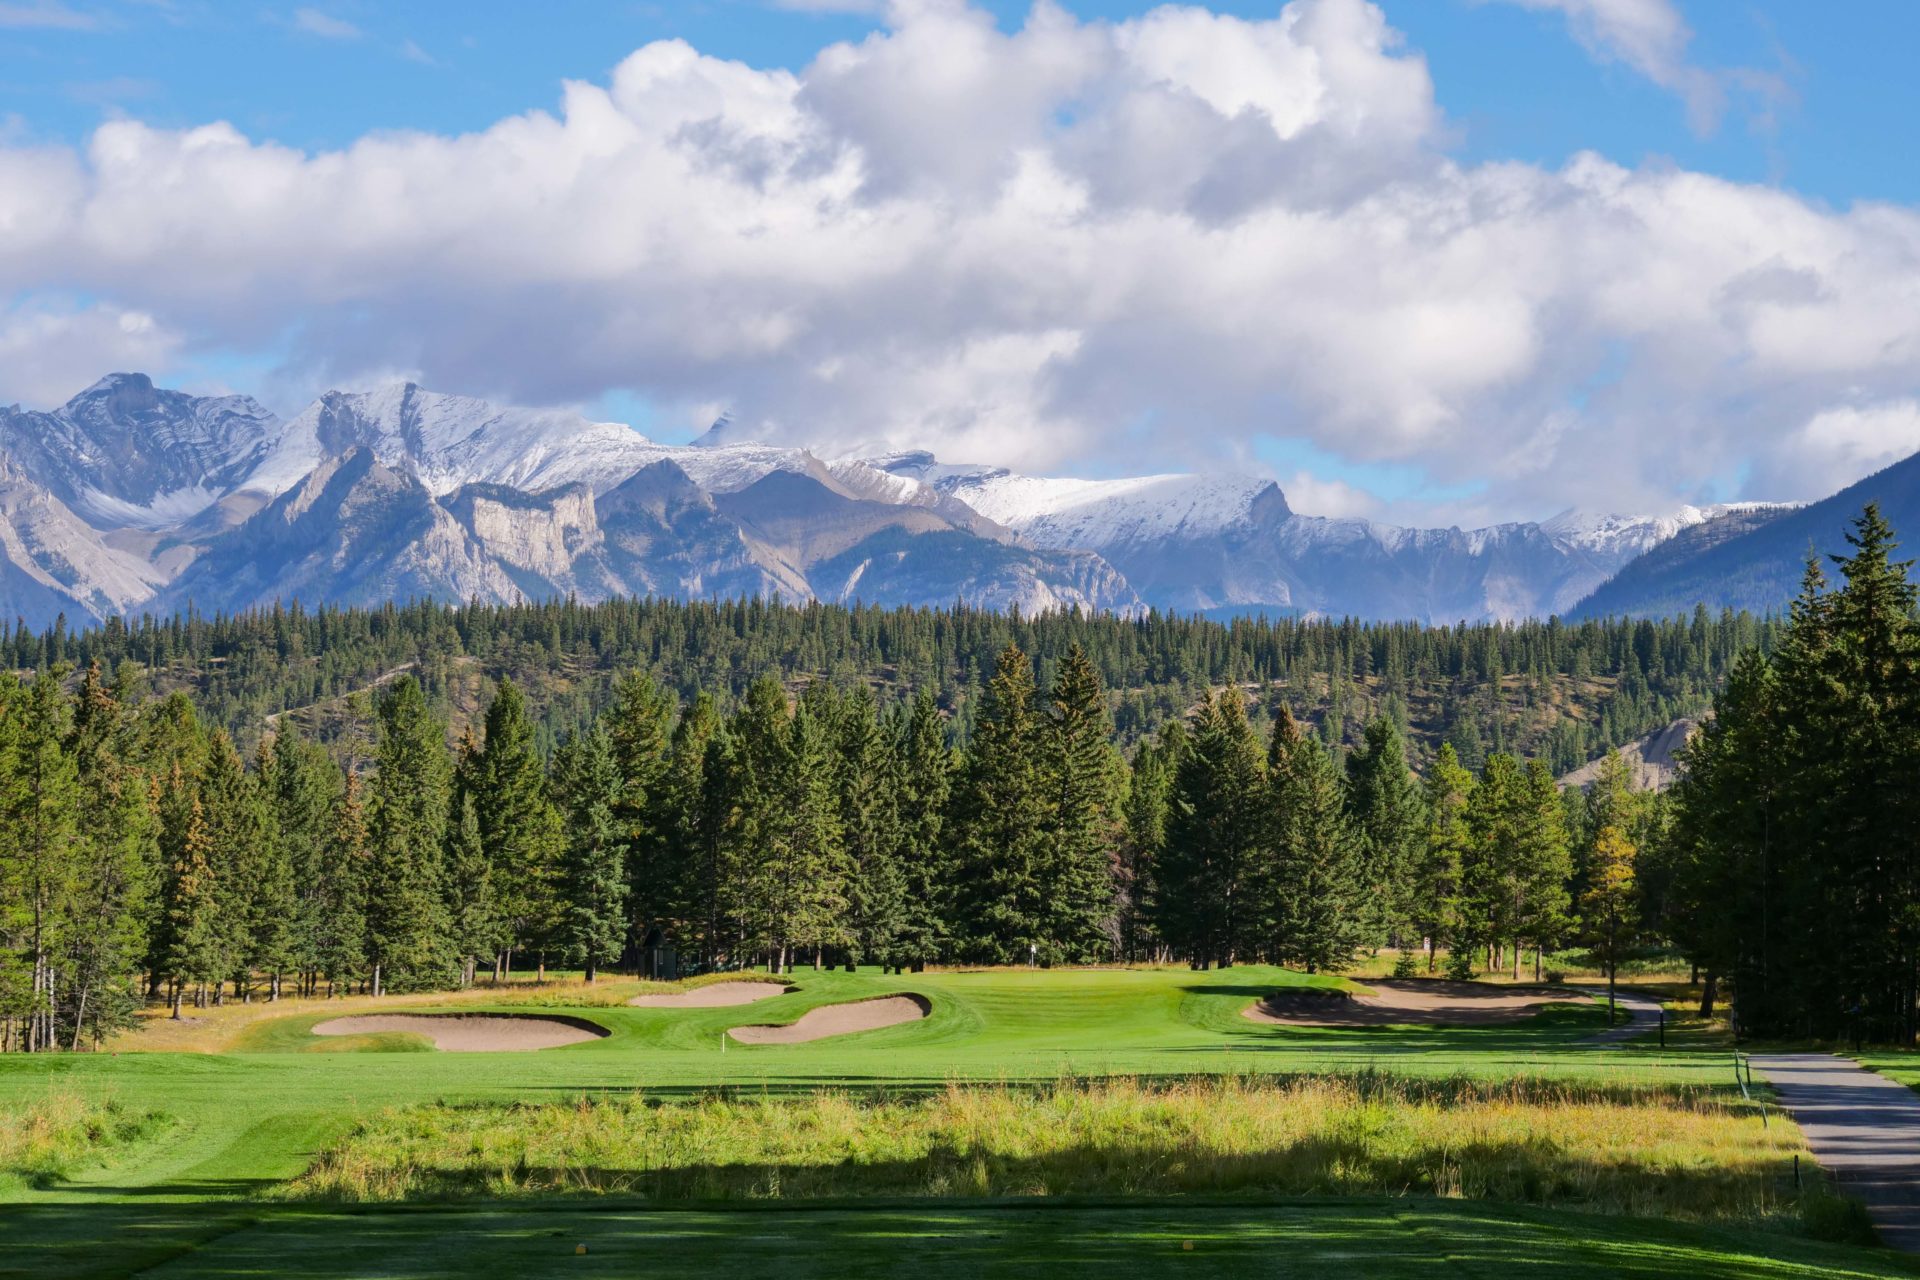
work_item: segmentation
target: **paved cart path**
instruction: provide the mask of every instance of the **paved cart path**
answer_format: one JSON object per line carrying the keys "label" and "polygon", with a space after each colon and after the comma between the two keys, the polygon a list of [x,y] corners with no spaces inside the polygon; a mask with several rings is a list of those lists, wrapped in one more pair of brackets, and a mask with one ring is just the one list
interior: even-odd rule
{"label": "paved cart path", "polygon": [[1817,1161],[1842,1184],[1847,1193],[1864,1202],[1884,1244],[1909,1252],[1920,1252],[1920,1093],[1834,1054],[1755,1054],[1750,1060],[1755,1071],[1770,1080],[1783,1106],[1799,1125]]}
{"label": "paved cart path", "polygon": [[[1586,1043],[1593,1044],[1613,1043],[1652,1033],[1656,1030],[1663,1006],[1659,1000],[1618,990],[1615,997],[1616,1014],[1619,1020],[1610,1028],[1587,1038]],[[1607,998],[1606,987],[1578,987],[1604,1006]]]}

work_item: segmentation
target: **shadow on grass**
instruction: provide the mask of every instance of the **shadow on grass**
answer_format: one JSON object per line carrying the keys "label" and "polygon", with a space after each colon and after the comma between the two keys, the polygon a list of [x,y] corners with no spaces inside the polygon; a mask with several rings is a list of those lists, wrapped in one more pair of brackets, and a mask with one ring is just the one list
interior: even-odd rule
{"label": "shadow on grass", "polygon": [[594,1275],[754,1276],[768,1280],[843,1280],[847,1276],[898,1275],[928,1280],[978,1276],[1101,1278],[1178,1273],[1189,1278],[1346,1275],[1367,1280],[1457,1273],[1558,1279],[1687,1275],[1693,1280],[1781,1280],[1785,1277],[1896,1277],[1920,1274],[1908,1261],[1878,1251],[1828,1246],[1783,1235],[1528,1208],[1394,1197],[1184,1199],[755,1203],[716,1208],[660,1207],[619,1200],[354,1209],[262,1205],[215,1213],[196,1206],[50,1206],[0,1211],[0,1276],[124,1277],[158,1266],[160,1273],[229,1278],[295,1274],[312,1277]]}

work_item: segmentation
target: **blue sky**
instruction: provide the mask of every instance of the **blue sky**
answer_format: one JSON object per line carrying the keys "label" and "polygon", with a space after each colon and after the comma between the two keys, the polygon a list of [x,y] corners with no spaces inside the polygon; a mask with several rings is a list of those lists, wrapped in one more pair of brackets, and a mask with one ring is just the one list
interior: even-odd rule
{"label": "blue sky", "polygon": [[[140,366],[179,386],[249,391],[290,412],[320,389],[406,375],[445,390],[580,408],[683,439],[724,409],[767,438],[842,448],[932,446],[945,457],[1088,475],[1174,467],[1258,468],[1280,477],[1301,510],[1464,522],[1548,515],[1566,506],[1652,509],[1695,500],[1814,497],[1920,447],[1920,177],[1914,166],[1920,5],[1887,0],[1390,0],[1219,0],[1174,14],[1116,0],[1070,0],[1054,15],[998,0],[602,2],[217,4],[201,0],[0,0],[0,402],[54,403],[107,368]],[[683,40],[698,56],[635,53],[661,40]]]}
{"label": "blue sky", "polygon": [[[858,39],[878,25],[871,15],[800,10],[754,0],[642,3],[554,0],[538,11],[508,3],[335,2],[276,6],[143,0],[137,3],[0,3],[0,116],[28,135],[76,140],[116,113],[176,126],[226,119],[251,134],[306,148],[338,147],[371,130],[405,128],[454,133],[483,128],[505,115],[554,105],[561,80],[602,78],[625,54],[654,39],[683,38],[704,52],[764,67],[800,68],[829,42]],[[1673,95],[1622,65],[1592,58],[1569,34],[1561,15],[1475,0],[1385,0],[1386,16],[1429,61],[1441,103],[1458,131],[1456,151],[1464,159],[1514,159],[1553,166],[1589,148],[1631,165],[1654,158],[1743,180],[1777,183],[1841,206],[1860,199],[1920,201],[1920,167],[1908,162],[1920,140],[1920,78],[1912,73],[1913,50],[1920,45],[1920,6],[1903,0],[1850,0],[1843,10],[1801,0],[1719,0],[1684,4],[1695,61],[1705,66],[1761,68],[1779,77],[1787,93],[1777,102],[1736,101],[1721,126],[1703,137]],[[1065,6],[1082,18],[1123,18],[1156,5],[1080,0]],[[1215,12],[1270,18],[1279,4],[1217,0]],[[1019,26],[1031,6],[988,0],[1005,29]]]}

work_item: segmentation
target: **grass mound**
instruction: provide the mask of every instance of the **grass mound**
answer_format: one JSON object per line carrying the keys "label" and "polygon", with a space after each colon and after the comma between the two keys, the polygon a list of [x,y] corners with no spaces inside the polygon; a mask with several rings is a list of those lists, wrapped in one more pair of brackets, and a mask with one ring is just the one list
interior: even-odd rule
{"label": "grass mound", "polygon": [[76,1093],[55,1090],[33,1099],[14,1102],[0,1109],[0,1192],[53,1185],[82,1163],[108,1156],[116,1149],[155,1134],[171,1122],[162,1112],[131,1108],[116,1100],[88,1098]]}
{"label": "grass mound", "polygon": [[580,1099],[570,1104],[414,1105],[371,1118],[324,1152],[286,1191],[294,1199],[350,1202],[592,1194],[636,1195],[663,1201],[883,1196],[1005,1196],[1213,1194],[1419,1195],[1508,1201],[1717,1222],[1796,1219],[1799,1207],[1789,1173],[1798,1133],[1714,1091],[1682,1087],[1640,1088],[1534,1080],[1408,1079],[1361,1073],[1284,1079],[1220,1077],[1165,1083],[1114,1079],[1030,1089],[957,1085],[920,1097],[827,1093],[791,1098],[712,1096],[686,1104],[660,1105],[630,1096]]}

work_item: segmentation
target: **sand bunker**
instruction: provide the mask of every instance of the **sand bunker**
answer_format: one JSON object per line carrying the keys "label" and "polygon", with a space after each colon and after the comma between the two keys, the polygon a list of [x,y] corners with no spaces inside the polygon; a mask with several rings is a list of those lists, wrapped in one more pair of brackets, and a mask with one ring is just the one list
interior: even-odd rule
{"label": "sand bunker", "polygon": [[1508,1022],[1528,1017],[1549,1003],[1577,1002],[1587,998],[1583,992],[1562,988],[1505,986],[1470,982],[1413,979],[1368,981],[1375,994],[1285,992],[1271,995],[1243,1010],[1245,1017],[1257,1022],[1292,1026],[1351,1027],[1409,1024],[1457,1026]]}
{"label": "sand bunker", "polygon": [[500,1014],[382,1014],[340,1017],[314,1025],[312,1033],[322,1036],[345,1036],[378,1033],[404,1032],[426,1036],[438,1049],[452,1051],[517,1051],[545,1049],[607,1037],[611,1032],[583,1019],[552,1015]]}
{"label": "sand bunker", "polygon": [[728,1035],[737,1041],[749,1044],[795,1044],[891,1026],[925,1018],[931,1009],[930,1003],[919,995],[905,994],[820,1007],[809,1011],[792,1024],[776,1026],[743,1026],[730,1029]]}
{"label": "sand bunker", "polygon": [[710,984],[682,992],[642,995],[626,1001],[629,1006],[653,1008],[712,1008],[742,1005],[785,994],[789,989],[785,984],[751,981],[734,981]]}

